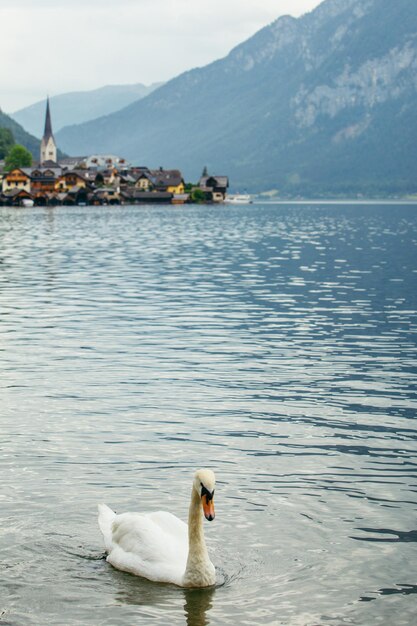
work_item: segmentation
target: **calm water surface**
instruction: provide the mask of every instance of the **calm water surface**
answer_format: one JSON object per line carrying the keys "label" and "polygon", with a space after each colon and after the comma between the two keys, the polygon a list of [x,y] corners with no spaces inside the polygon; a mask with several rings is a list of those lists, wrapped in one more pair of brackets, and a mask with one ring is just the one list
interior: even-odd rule
{"label": "calm water surface", "polygon": [[[0,209],[1,402],[0,513],[0,626],[173,625],[414,626],[417,613],[417,448],[416,444],[417,206],[306,205],[234,207]],[[217,472],[216,520],[204,528],[219,582],[215,589],[191,591],[153,583],[116,571],[106,563],[96,520],[96,502],[105,501],[117,511],[167,509],[186,520],[193,470],[210,465]]]}

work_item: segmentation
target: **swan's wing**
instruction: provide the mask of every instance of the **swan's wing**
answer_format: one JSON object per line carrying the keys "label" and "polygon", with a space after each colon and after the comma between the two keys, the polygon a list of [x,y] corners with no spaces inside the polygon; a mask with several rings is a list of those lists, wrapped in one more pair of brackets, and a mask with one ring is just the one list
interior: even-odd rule
{"label": "swan's wing", "polygon": [[158,511],[148,514],[147,517],[153,522],[158,525],[161,530],[172,536],[173,540],[180,542],[185,542],[187,551],[188,551],[188,526],[180,519],[171,513],[164,511]]}
{"label": "swan's wing", "polygon": [[180,584],[185,570],[188,554],[188,538],[187,525],[172,514],[165,512],[158,512],[145,515],[137,513],[127,513],[115,516],[112,527],[112,549],[108,557],[108,561],[119,569],[157,581],[172,582]]}

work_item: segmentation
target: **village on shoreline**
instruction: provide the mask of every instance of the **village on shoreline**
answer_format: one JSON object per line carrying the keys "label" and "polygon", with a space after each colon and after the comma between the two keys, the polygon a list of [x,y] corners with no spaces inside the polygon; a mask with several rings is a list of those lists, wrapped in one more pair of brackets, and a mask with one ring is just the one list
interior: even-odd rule
{"label": "village on shoreline", "polygon": [[45,128],[40,148],[40,162],[27,167],[14,167],[8,171],[0,170],[0,206],[47,206],[144,204],[159,203],[174,204],[197,203],[225,203],[229,182],[227,176],[210,176],[205,167],[197,184],[186,184],[180,169],[150,169],[145,166],[134,166],[122,158],[112,155],[98,155],[58,158],[58,152],[52,130],[49,98],[46,105]]}

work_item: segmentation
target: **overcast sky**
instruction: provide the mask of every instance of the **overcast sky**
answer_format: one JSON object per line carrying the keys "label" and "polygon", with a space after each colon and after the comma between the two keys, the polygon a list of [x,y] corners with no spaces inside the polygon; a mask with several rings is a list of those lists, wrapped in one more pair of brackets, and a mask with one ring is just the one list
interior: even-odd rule
{"label": "overcast sky", "polygon": [[0,21],[2,28],[0,43],[0,108],[6,112],[11,112],[44,98],[48,92],[51,96],[70,91],[87,90],[111,84],[149,83],[167,80],[186,70],[209,63],[226,55],[233,47],[282,15],[287,14],[298,16],[313,9],[322,0],[0,0]]}

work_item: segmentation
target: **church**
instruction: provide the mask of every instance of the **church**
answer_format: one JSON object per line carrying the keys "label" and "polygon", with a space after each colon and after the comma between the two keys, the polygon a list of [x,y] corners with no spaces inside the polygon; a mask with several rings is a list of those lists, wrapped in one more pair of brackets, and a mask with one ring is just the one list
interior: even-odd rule
{"label": "church", "polygon": [[51,116],[50,113],[49,97],[48,96],[47,101],[44,133],[41,141],[40,152],[40,165],[50,162],[56,163],[57,159],[57,149],[55,141],[52,130]]}

